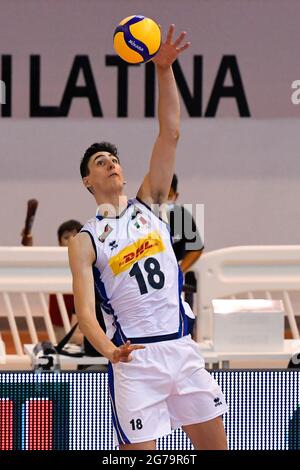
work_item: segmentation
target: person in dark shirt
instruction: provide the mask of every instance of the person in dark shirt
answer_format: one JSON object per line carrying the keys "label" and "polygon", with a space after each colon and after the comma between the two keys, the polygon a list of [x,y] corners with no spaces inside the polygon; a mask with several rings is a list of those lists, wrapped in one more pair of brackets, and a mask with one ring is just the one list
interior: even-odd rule
{"label": "person in dark shirt", "polygon": [[204,245],[192,215],[185,207],[176,202],[179,196],[178,189],[178,178],[174,173],[168,197],[168,210],[167,212],[173,244],[173,248],[178,262],[185,277],[185,283],[187,291],[185,294],[185,299],[193,310],[193,294],[192,290],[196,290],[197,286],[197,283],[194,271],[189,270],[200,257],[204,249]]}

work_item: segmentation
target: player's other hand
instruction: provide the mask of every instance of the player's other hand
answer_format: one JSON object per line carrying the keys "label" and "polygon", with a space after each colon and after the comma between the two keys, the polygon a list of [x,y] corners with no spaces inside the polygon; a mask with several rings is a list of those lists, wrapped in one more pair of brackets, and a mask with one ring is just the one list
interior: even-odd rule
{"label": "player's other hand", "polygon": [[169,28],[166,40],[162,43],[159,51],[152,60],[157,66],[164,68],[170,67],[175,60],[177,59],[178,55],[188,48],[190,46],[190,42],[183,42],[186,36],[186,32],[181,32],[177,38],[178,39],[173,40],[174,31],[176,26],[173,23]]}
{"label": "player's other hand", "polygon": [[132,351],[141,349],[145,349],[145,346],[141,345],[133,344],[132,345],[129,340],[125,344],[119,347],[113,352],[112,357],[110,360],[112,363],[125,362],[130,362],[132,359],[132,354],[131,356]]}

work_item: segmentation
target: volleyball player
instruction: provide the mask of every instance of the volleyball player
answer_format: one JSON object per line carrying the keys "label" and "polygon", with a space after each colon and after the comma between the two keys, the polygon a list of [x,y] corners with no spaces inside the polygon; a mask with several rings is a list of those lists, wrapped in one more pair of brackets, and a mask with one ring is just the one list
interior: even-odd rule
{"label": "volleyball player", "polygon": [[[85,152],[80,168],[84,185],[93,194],[98,206],[97,216],[86,223],[80,233],[69,242],[70,265],[72,270],[76,310],[81,330],[97,350],[110,360],[109,385],[114,427],[121,449],[156,449],[156,439],[181,426],[191,440],[196,449],[227,449],[227,443],[221,416],[227,409],[224,397],[218,385],[204,368],[204,362],[198,344],[192,340],[188,333],[187,310],[189,306],[181,301],[180,290],[182,278],[171,243],[167,224],[150,208],[166,201],[174,171],[175,153],[179,135],[179,118],[180,110],[178,94],[171,65],[190,44],[185,42],[185,32],[173,41],[174,25],[171,26],[159,52],[152,60],[155,64],[159,90],[158,108],[159,132],[153,148],[148,172],[139,188],[136,198],[129,201],[123,191],[124,177],[117,150],[114,145],[106,142],[91,145]],[[106,327],[106,335],[100,327],[95,317],[95,294],[101,301]],[[135,154],[133,149],[132,158],[144,158]]]}

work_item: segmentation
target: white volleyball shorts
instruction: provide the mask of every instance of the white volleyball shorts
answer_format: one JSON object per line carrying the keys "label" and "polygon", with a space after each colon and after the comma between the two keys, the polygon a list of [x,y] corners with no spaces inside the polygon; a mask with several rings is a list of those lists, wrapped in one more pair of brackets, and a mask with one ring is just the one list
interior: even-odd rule
{"label": "white volleyball shorts", "polygon": [[109,387],[112,410],[112,417],[116,436],[119,444],[126,444],[143,442],[153,440],[168,434],[173,430],[181,426],[205,422],[225,413],[228,409],[222,392],[218,384],[204,368],[204,361],[198,344],[189,335],[179,339],[145,344],[145,349],[133,351],[131,362],[114,364],[109,366]]}

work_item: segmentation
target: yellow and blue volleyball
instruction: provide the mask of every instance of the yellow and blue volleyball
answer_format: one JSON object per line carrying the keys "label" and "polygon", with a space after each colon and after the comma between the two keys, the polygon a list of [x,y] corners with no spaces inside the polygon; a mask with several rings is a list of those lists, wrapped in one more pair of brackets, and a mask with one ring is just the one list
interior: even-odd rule
{"label": "yellow and blue volleyball", "polygon": [[140,15],[133,15],[122,20],[119,24],[114,33],[114,48],[118,55],[125,61],[129,63],[135,64],[147,62],[155,56],[159,50],[161,43],[161,32],[157,23],[151,19]]}

